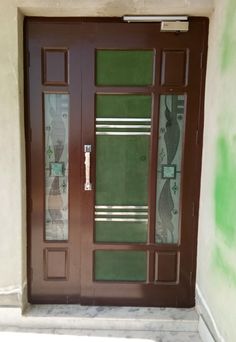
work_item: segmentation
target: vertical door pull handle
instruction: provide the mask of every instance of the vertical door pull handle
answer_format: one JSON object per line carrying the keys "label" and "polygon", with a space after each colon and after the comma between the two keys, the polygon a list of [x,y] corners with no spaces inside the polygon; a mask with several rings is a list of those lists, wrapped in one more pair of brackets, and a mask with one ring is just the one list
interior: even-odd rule
{"label": "vertical door pull handle", "polygon": [[84,145],[85,163],[84,161],[85,167],[85,179],[84,190],[87,191],[91,191],[92,189],[92,185],[90,181],[90,163],[91,149],[91,145]]}

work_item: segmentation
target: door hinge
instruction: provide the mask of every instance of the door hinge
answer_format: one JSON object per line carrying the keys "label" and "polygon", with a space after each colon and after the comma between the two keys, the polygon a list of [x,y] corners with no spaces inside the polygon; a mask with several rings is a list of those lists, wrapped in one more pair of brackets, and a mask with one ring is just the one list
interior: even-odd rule
{"label": "door hinge", "polygon": [[191,270],[189,277],[190,286],[192,286],[193,282],[193,273]]}
{"label": "door hinge", "polygon": [[203,63],[204,57],[203,59],[204,55],[204,53],[202,50],[200,57],[200,69],[204,68],[203,67]]}
{"label": "door hinge", "polygon": [[33,280],[33,268],[30,268],[30,279],[32,283]]}
{"label": "door hinge", "polygon": [[197,130],[196,133],[196,145],[199,145],[199,130]]}
{"label": "door hinge", "polygon": [[32,212],[33,208],[33,202],[32,198],[30,198],[29,205],[29,211]]}
{"label": "door hinge", "polygon": [[30,128],[29,131],[29,142],[32,142],[32,128]]}
{"label": "door hinge", "polygon": [[30,53],[28,50],[27,55],[27,65],[29,69],[30,67]]}
{"label": "door hinge", "polygon": [[194,201],[192,204],[192,216],[195,217],[196,211],[196,206]]}

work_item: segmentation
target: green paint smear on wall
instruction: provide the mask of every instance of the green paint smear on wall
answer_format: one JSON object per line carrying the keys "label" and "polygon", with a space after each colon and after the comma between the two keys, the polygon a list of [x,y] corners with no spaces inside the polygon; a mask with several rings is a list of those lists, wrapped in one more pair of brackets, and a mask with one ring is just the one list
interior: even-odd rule
{"label": "green paint smear on wall", "polygon": [[215,220],[217,229],[221,234],[228,246],[232,246],[235,244],[236,236],[236,172],[235,151],[227,142],[225,137],[221,136],[218,140],[217,147],[218,164],[216,173],[214,198],[215,202]]}
{"label": "green paint smear on wall", "polygon": [[217,271],[221,272],[224,276],[224,278],[228,283],[233,285],[236,286],[236,270],[232,269],[231,265],[229,264],[222,251],[218,246],[216,246],[213,251],[212,258],[212,266],[217,269]]}
{"label": "green paint smear on wall", "polygon": [[236,1],[234,0],[229,0],[226,12],[225,20],[225,24],[223,30],[221,41],[221,70],[225,72],[228,68],[234,64],[236,65],[235,60],[236,49],[235,42],[235,34],[234,29],[235,25],[234,23],[236,19]]}

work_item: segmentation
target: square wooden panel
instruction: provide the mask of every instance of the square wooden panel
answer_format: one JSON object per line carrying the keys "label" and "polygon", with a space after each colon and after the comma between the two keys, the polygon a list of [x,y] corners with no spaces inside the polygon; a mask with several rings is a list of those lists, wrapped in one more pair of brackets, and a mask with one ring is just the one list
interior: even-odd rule
{"label": "square wooden panel", "polygon": [[187,85],[188,79],[188,63],[189,65],[188,58],[188,50],[165,50],[162,52],[161,73],[161,85],[166,86],[183,86]]}
{"label": "square wooden panel", "polygon": [[67,280],[68,276],[68,249],[66,248],[45,248],[44,251],[44,274],[45,280]]}
{"label": "square wooden panel", "polygon": [[162,251],[164,252],[156,252],[155,259],[155,280],[156,282],[167,283],[178,283],[179,281],[179,252],[170,251],[168,252]]}
{"label": "square wooden panel", "polygon": [[68,50],[65,48],[44,48],[42,51],[42,81],[44,85],[64,86],[68,85],[68,73],[69,65],[68,54]]}

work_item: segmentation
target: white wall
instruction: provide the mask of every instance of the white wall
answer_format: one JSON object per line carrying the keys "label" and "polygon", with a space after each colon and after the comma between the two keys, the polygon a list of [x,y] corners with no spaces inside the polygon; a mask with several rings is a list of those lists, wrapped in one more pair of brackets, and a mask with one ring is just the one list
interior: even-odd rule
{"label": "white wall", "polygon": [[218,340],[224,340],[230,342],[236,341],[236,256],[236,130],[236,18],[236,0],[226,0],[224,1],[217,1],[215,11],[211,18],[209,41],[209,48],[205,102],[205,118],[203,159],[199,227],[197,285],[200,308],[205,314],[206,321],[213,329]]}
{"label": "white wall", "polygon": [[[0,101],[1,105],[0,120],[0,167],[1,171],[0,184],[0,261],[0,304],[4,304],[19,305],[19,302],[22,290],[22,282],[25,277],[22,272],[22,260],[24,253],[22,247],[23,238],[22,237],[25,230],[25,203],[24,158],[23,117],[23,108],[21,107],[22,91],[21,75],[22,69],[22,64],[18,65],[18,59],[20,51],[18,48],[18,18],[16,6],[8,1],[1,1],[0,6],[0,81]],[[23,263],[25,265],[25,257]]]}

